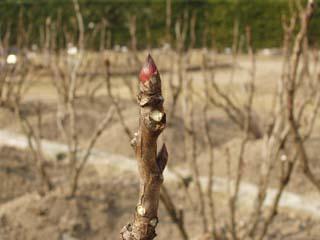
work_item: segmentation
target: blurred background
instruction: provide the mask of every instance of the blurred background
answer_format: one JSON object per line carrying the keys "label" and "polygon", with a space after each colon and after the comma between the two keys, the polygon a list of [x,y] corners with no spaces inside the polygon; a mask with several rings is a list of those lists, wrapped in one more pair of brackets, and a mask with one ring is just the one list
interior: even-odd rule
{"label": "blurred background", "polygon": [[233,239],[289,239],[320,240],[320,163],[319,158],[320,134],[320,70],[319,65],[320,13],[314,0],[209,0],[205,1],[169,0],[142,1],[72,0],[2,0],[0,7],[0,239],[8,240],[51,239],[56,240],[94,239],[119,239],[121,228],[131,221],[138,198],[139,182],[134,151],[130,144],[138,128],[139,108],[136,98],[138,91],[138,75],[149,52],[154,60],[161,75],[167,126],[159,138],[158,149],[166,142],[169,158],[160,197],[158,239],[208,240]]}
{"label": "blurred background", "polygon": [[[129,25],[136,23],[137,49],[144,49],[151,47],[160,47],[167,43],[174,45],[171,36],[175,31],[175,22],[186,14],[188,19],[195,18],[195,42],[193,43],[190,34],[187,34],[186,41],[188,45],[192,43],[193,47],[214,46],[220,51],[232,46],[234,25],[236,21],[240,28],[250,25],[253,29],[253,44],[256,49],[282,47],[282,37],[281,16],[291,14],[295,11],[295,1],[278,0],[269,0],[265,1],[255,0],[249,1],[241,0],[221,1],[217,0],[207,1],[171,1],[171,7],[167,8],[167,1],[105,1],[101,0],[87,1],[80,1],[85,33],[91,36],[85,42],[87,48],[93,50],[99,50],[103,47],[113,48],[117,46],[131,47]],[[17,1],[13,0],[1,1],[1,33],[3,37],[7,29],[11,29],[10,44],[19,47],[22,41],[30,48],[34,45],[40,48],[44,47],[45,23],[48,17],[55,29],[56,50],[62,47],[68,42],[64,32],[75,32],[77,27],[72,2],[63,0],[42,1],[32,0]],[[312,44],[319,44],[319,13],[316,12],[311,26],[309,40]],[[102,38],[105,42],[104,47],[101,42]]]}

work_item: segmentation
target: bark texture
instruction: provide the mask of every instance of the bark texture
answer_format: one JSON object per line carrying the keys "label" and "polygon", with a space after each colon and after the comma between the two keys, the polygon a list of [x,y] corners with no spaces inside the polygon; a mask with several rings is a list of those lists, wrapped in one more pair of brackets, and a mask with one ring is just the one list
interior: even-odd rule
{"label": "bark texture", "polygon": [[167,162],[168,156],[165,144],[157,155],[157,138],[165,127],[166,121],[166,116],[163,107],[163,99],[161,91],[161,79],[157,67],[149,54],[139,76],[140,84],[140,91],[138,95],[138,101],[140,108],[139,129],[131,143],[134,146],[138,165],[140,184],[139,199],[135,211],[133,221],[125,226],[120,233],[123,240],[152,240],[156,235],[156,227],[158,223],[158,216],[157,216],[160,194],[160,190],[163,180],[162,174]]}

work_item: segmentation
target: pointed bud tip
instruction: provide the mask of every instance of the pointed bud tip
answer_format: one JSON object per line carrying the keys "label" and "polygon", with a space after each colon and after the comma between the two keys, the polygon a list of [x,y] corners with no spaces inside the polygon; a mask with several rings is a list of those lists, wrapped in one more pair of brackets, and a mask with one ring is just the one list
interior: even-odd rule
{"label": "pointed bud tip", "polygon": [[157,156],[157,160],[156,158],[157,164],[161,173],[163,172],[167,164],[168,160],[168,152],[165,144],[163,144],[161,149]]}
{"label": "pointed bud tip", "polygon": [[168,154],[167,148],[165,143],[163,143],[162,148],[162,150],[160,151],[163,151],[167,156]]}
{"label": "pointed bud tip", "polygon": [[148,62],[150,64],[154,64],[155,65],[154,61],[149,52],[146,60],[146,62]]}
{"label": "pointed bud tip", "polygon": [[155,63],[150,54],[148,54],[146,61],[140,72],[139,77],[140,81],[143,83],[144,83],[150,79],[153,76],[157,74],[158,70]]}

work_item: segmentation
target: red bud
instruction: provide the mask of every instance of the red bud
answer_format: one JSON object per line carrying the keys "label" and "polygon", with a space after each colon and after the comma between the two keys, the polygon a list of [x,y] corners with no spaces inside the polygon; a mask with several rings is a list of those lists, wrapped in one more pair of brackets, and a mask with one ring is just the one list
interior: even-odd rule
{"label": "red bud", "polygon": [[144,84],[146,81],[150,80],[152,76],[156,75],[158,71],[153,59],[152,58],[149,54],[146,60],[146,62],[140,72],[139,77],[140,81]]}

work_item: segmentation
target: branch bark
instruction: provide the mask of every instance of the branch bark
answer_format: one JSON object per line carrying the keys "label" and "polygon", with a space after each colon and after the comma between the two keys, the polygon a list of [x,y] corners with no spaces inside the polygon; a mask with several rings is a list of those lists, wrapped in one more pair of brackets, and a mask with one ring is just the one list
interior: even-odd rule
{"label": "branch bark", "polygon": [[163,107],[163,99],[161,89],[161,79],[157,68],[152,58],[148,55],[146,62],[141,71],[139,76],[140,80],[140,92],[138,96],[138,101],[140,108],[139,127],[135,142],[135,149],[139,172],[140,184],[139,199],[135,211],[133,222],[129,223],[122,229],[121,234],[122,240],[151,240],[155,238],[156,234],[155,230],[158,223],[158,216],[157,216],[160,194],[160,190],[163,180],[162,174],[167,162],[168,156],[167,150],[164,144],[157,156],[157,138],[165,127],[166,121],[166,116]]}

